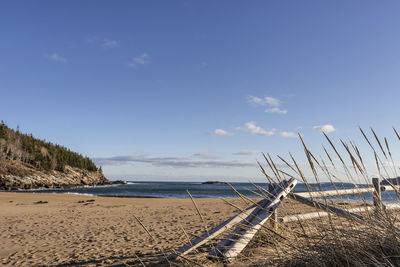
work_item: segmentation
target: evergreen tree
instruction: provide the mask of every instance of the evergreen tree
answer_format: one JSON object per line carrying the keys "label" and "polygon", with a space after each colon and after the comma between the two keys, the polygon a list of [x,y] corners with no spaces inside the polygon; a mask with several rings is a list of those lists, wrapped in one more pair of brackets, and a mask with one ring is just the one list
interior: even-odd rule
{"label": "evergreen tree", "polygon": [[[20,144],[23,156],[22,160],[38,168],[46,170],[52,170],[54,169],[58,171],[64,172],[67,165],[73,167],[84,169],[90,171],[97,171],[97,168],[90,158],[82,156],[81,154],[74,152],[62,146],[53,144],[44,140],[40,140],[33,137],[32,134],[23,134],[19,132],[19,126],[18,128],[18,132],[11,130],[2,122],[0,125],[0,137],[8,141],[5,146],[3,151],[10,159],[12,156],[16,157],[8,147],[9,143],[13,142],[13,144]],[[15,138],[9,141],[9,130],[14,134]]]}
{"label": "evergreen tree", "polygon": [[5,139],[7,142],[8,138],[8,127],[4,124],[3,120],[0,125],[0,138]]}

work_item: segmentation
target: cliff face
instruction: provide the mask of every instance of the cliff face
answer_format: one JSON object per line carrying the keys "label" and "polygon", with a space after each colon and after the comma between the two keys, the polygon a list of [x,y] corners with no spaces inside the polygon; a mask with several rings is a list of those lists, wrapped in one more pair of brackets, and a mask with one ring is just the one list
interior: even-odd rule
{"label": "cliff face", "polygon": [[71,167],[66,165],[64,172],[54,171],[56,170],[48,171],[42,171],[32,168],[28,165],[16,161],[0,160],[0,190],[32,189],[39,188],[64,188],[87,185],[103,185],[110,184],[110,181],[99,171],[89,171]]}

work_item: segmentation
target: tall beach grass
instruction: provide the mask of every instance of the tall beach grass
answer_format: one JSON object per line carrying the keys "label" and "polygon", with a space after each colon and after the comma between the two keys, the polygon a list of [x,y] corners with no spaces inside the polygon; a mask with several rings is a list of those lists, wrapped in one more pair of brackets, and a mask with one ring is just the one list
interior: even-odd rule
{"label": "tall beach grass", "polygon": [[[312,200],[318,202],[311,208],[296,202],[295,197],[284,199],[282,205],[286,207],[286,211],[294,207],[293,214],[299,215],[305,210],[321,212],[320,216],[307,220],[296,220],[285,223],[270,219],[271,223],[266,223],[238,257],[232,261],[221,258],[207,259],[207,253],[230,232],[229,231],[204,245],[190,254],[171,260],[166,256],[159,264],[177,266],[292,266],[400,266],[400,234],[399,213],[394,210],[386,209],[384,203],[382,208],[376,208],[364,198],[364,194],[359,194],[359,201],[350,203],[347,195],[339,196],[334,199],[327,197]],[[395,192],[393,202],[399,202],[399,193],[395,183],[388,178],[398,177],[398,167],[394,158],[395,142],[400,141],[400,136],[395,128],[393,128],[394,138],[391,145],[388,138],[380,139],[372,128],[367,132],[360,128],[360,135],[365,143],[362,150],[354,141],[334,140],[324,133],[325,143],[318,154],[312,153],[301,135],[299,137],[304,156],[296,159],[293,154],[272,156],[268,153],[262,154],[263,160],[258,163],[261,171],[269,183],[277,186],[281,181],[293,178],[305,184],[309,191],[315,191],[315,185],[311,188],[310,184],[316,184],[322,189],[322,183],[328,182],[337,189],[341,189],[340,184],[353,183],[356,189],[361,184],[371,184],[371,177],[377,177],[391,186]],[[349,211],[346,217],[330,212],[325,216],[321,216],[326,210],[324,205],[330,205],[346,211],[355,207],[366,209],[357,216],[353,216]],[[233,188],[243,203],[240,207],[228,200],[223,200],[222,204],[234,206],[239,212],[243,207],[253,204],[257,201],[243,195]],[[249,189],[257,198],[269,198],[268,190],[253,183],[254,188]],[[198,214],[198,219],[204,221],[195,199],[191,198]],[[189,240],[193,237],[182,228],[182,233]],[[204,222],[204,232],[211,227]],[[278,207],[277,216],[283,215]],[[163,256],[175,251],[162,252]]]}

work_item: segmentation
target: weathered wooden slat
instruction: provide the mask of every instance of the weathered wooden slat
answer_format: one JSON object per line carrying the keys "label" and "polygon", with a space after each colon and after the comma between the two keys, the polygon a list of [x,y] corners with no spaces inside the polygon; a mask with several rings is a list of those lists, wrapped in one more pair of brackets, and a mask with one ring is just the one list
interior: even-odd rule
{"label": "weathered wooden slat", "polygon": [[[284,216],[285,217],[279,217],[278,220],[279,222],[283,223],[313,219],[328,216],[329,214],[328,212],[320,211],[316,212],[306,213],[301,214]],[[366,206],[368,207],[357,207],[346,210],[353,213],[358,213],[367,211],[371,211],[375,209],[375,208],[371,206]],[[384,207],[387,209],[400,209],[400,204],[388,204]]]}
{"label": "weathered wooden slat", "polygon": [[[329,215],[329,212],[319,211],[317,212],[305,213],[301,214],[284,216],[285,217],[279,217],[278,220],[279,222],[283,223],[313,219],[321,217],[325,217]],[[369,206],[365,207],[357,207],[346,210],[353,213],[358,213],[367,211],[371,211],[375,209],[375,207]],[[386,206],[385,204],[385,209],[400,209],[400,204],[387,204]]]}
{"label": "weathered wooden slat", "polygon": [[379,180],[379,178],[372,178],[372,183],[374,188],[373,197],[374,206],[375,206],[377,211],[381,210],[383,206],[382,200],[381,197],[381,186]]}
{"label": "weathered wooden slat", "polygon": [[[342,195],[360,194],[363,193],[370,193],[375,191],[374,187],[369,187],[365,188],[357,188],[351,189],[331,190],[324,191],[304,192],[296,193],[296,196],[297,195],[308,198],[313,198],[328,197]],[[381,191],[394,191],[395,189],[391,186],[381,186]],[[395,186],[396,190],[400,190],[400,186]]]}
{"label": "weathered wooden slat", "polygon": [[356,218],[362,220],[366,220],[361,215],[342,209],[329,205],[316,201],[309,199],[295,193],[293,193],[289,195],[292,198],[307,205],[327,211],[335,213],[340,216],[342,217],[349,218]]}
{"label": "weathered wooden slat", "polygon": [[330,190],[324,191],[306,192],[296,193],[296,195],[303,197],[309,198],[332,197],[330,196],[346,195],[357,194],[369,192],[373,192],[375,188],[369,187],[367,188],[345,189],[341,190]]}
{"label": "weathered wooden slat", "polygon": [[210,240],[222,233],[232,228],[237,224],[243,220],[250,214],[252,213],[257,206],[263,206],[268,200],[264,199],[252,205],[245,210],[234,216],[233,216],[219,225],[202,234],[202,235],[192,240],[184,245],[178,249],[176,254],[172,254],[168,257],[173,258],[179,257],[179,255],[183,256],[189,253],[198,247]]}
{"label": "weathered wooden slat", "polygon": [[276,186],[271,193],[270,200],[260,207],[256,207],[252,213],[248,216],[223,240],[209,253],[209,257],[222,256],[229,260],[230,260],[237,256],[246,246],[262,226],[270,217],[280,203],[286,196],[294,188],[297,183],[296,179],[290,179],[289,181],[285,181]]}

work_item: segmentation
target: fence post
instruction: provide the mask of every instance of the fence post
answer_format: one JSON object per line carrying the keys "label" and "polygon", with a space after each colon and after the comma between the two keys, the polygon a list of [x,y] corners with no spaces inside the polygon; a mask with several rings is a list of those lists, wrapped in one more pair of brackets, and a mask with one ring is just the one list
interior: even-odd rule
{"label": "fence post", "polygon": [[372,183],[375,190],[373,193],[373,199],[374,205],[377,211],[382,209],[381,191],[381,187],[380,185],[379,178],[372,178]]}
{"label": "fence post", "polygon": [[[275,231],[278,227],[278,216],[277,212],[278,208],[277,207],[273,213],[272,212],[271,219],[271,225],[274,229]],[[269,183],[268,187],[268,191],[271,192],[275,189],[275,185],[271,183]]]}

